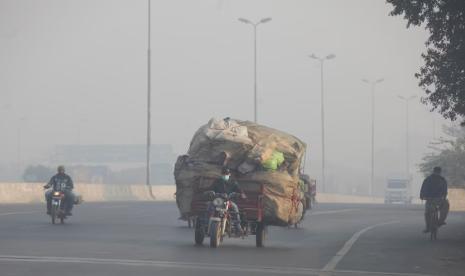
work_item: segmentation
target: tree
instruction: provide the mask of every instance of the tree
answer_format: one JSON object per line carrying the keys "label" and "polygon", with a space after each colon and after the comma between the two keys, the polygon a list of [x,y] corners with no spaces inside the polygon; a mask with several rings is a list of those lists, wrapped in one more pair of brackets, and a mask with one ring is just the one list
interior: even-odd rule
{"label": "tree", "polygon": [[444,128],[444,132],[454,138],[450,139],[442,139],[430,147],[435,151],[430,155],[425,156],[422,163],[420,165],[421,172],[426,176],[430,174],[435,166],[440,166],[443,170],[443,174],[448,181],[450,186],[455,187],[465,187],[465,127],[450,127]]}
{"label": "tree", "polygon": [[23,174],[23,180],[27,182],[48,182],[48,181],[54,173],[54,169],[40,165],[36,165],[38,166],[28,166],[25,170]]}
{"label": "tree", "polygon": [[432,110],[437,110],[446,118],[453,120],[461,118],[464,125],[465,109],[465,0],[386,0],[395,7],[389,15],[394,16],[403,15],[407,22],[407,29],[412,25],[417,26],[423,26],[429,31],[430,35],[426,43],[427,50],[422,55],[425,63],[415,75],[419,80],[419,86],[426,92],[426,96],[422,98],[423,104],[432,104]]}

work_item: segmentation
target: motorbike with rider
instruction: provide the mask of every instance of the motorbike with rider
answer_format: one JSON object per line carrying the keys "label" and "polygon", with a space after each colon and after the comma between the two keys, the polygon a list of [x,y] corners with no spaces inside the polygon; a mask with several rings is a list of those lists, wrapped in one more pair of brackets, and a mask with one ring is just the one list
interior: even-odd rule
{"label": "motorbike with rider", "polygon": [[[218,195],[224,195],[226,196],[234,194],[241,196],[244,200],[246,197],[243,191],[239,187],[238,183],[231,179],[231,171],[227,168],[223,168],[221,177],[214,182],[213,187],[213,192]],[[233,225],[238,233],[242,232],[241,225],[240,215],[238,205],[231,198],[229,201],[229,210],[232,214],[232,219]],[[211,210],[216,206],[213,206],[213,201],[209,205],[209,210]]]}
{"label": "motorbike with rider", "polygon": [[[47,214],[53,216],[52,220],[54,223],[55,216],[58,215],[54,212],[59,210],[62,221],[67,216],[72,216],[71,210],[72,211],[75,199],[75,196],[73,192],[74,184],[71,177],[65,173],[65,168],[61,165],[57,167],[57,172],[44,187],[44,189],[48,189],[45,193],[46,204],[47,210]],[[53,206],[52,207],[53,203],[60,205],[58,206]]]}

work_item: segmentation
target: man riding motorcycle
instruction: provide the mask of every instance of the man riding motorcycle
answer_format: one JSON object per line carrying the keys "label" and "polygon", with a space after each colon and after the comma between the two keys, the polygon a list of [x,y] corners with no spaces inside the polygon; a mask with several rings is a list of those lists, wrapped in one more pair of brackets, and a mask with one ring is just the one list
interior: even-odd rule
{"label": "man riding motorcycle", "polygon": [[64,166],[60,165],[57,169],[57,174],[53,176],[44,188],[48,189],[51,188],[53,189],[46,191],[45,196],[47,203],[47,214],[51,214],[52,200],[52,195],[54,191],[60,191],[64,192],[65,196],[65,203],[66,209],[65,207],[66,216],[70,216],[72,215],[71,211],[73,207],[75,195],[72,191],[74,187],[73,181],[69,175],[65,174],[65,170]]}
{"label": "man riding motorcycle", "polygon": [[[242,190],[239,188],[238,183],[230,178],[231,174],[229,168],[223,168],[222,172],[222,176],[214,182],[213,186],[213,190],[215,193],[224,194],[239,193],[244,200],[246,197]],[[239,232],[242,231],[240,224],[240,218],[239,209],[236,203],[231,200],[231,209],[235,214],[232,218],[233,225]]]}
{"label": "man riding motorcycle", "polygon": [[426,200],[425,209],[425,215],[426,229],[422,232],[427,233],[431,231],[429,223],[430,219],[429,216],[432,212],[432,210],[437,204],[439,207],[439,226],[446,225],[445,221],[447,217],[449,210],[449,203],[447,199],[447,182],[444,177],[441,176],[441,167],[435,167],[432,174],[425,179],[422,185],[420,193],[420,197],[422,200]]}

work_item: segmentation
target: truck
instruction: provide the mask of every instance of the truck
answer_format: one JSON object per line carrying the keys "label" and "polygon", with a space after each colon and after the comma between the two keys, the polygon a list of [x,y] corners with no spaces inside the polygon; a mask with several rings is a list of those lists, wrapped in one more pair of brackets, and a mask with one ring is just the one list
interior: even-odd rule
{"label": "truck", "polygon": [[397,203],[410,204],[412,203],[411,184],[411,179],[404,177],[391,177],[387,178],[385,190],[385,195],[384,200],[386,204]]}

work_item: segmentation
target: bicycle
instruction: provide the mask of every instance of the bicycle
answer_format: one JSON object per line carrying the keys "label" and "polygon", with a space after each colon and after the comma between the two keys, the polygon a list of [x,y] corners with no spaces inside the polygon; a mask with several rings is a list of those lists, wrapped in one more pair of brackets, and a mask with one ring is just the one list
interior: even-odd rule
{"label": "bicycle", "polygon": [[433,205],[428,208],[428,218],[429,222],[430,238],[431,241],[437,240],[438,230],[440,226],[439,224],[439,220],[440,204],[434,199],[428,199],[427,204]]}

